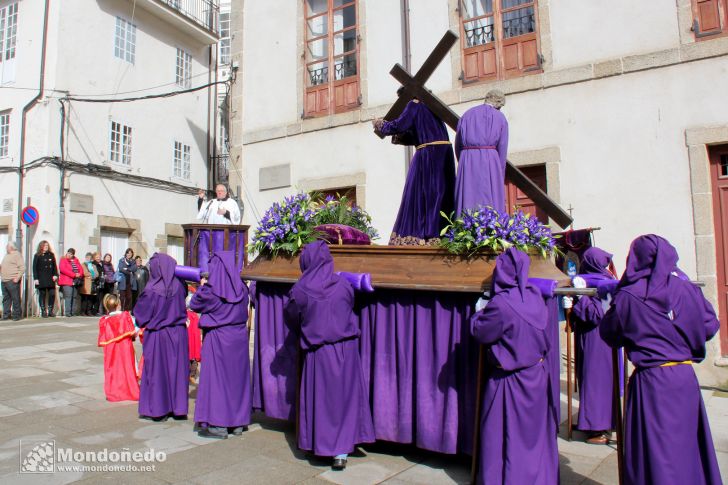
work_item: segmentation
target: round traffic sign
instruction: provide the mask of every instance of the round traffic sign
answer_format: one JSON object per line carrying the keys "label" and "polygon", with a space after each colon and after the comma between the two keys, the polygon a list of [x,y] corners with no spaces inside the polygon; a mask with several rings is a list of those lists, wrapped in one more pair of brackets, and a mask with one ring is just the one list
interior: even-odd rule
{"label": "round traffic sign", "polygon": [[39,212],[34,206],[28,206],[23,209],[21,217],[23,223],[29,226],[33,225],[37,223],[39,219]]}

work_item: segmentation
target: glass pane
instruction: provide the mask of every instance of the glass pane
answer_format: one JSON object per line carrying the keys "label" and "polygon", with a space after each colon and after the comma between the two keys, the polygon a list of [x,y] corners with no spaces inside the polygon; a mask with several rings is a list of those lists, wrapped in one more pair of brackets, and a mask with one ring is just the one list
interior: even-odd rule
{"label": "glass pane", "polygon": [[728,154],[722,154],[720,160],[720,176],[723,177],[728,177]]}
{"label": "glass pane", "polygon": [[328,81],[328,61],[324,61],[308,65],[307,67],[308,75],[308,86],[315,86],[327,83]]}
{"label": "glass pane", "polygon": [[355,0],[334,0],[333,5],[334,9],[335,8],[339,7],[345,4],[351,3]]}
{"label": "glass pane", "polygon": [[501,0],[502,9],[507,9],[513,7],[514,7],[525,4],[532,4],[534,0]]}
{"label": "glass pane", "polygon": [[472,47],[489,43],[495,41],[494,26],[494,17],[487,17],[475,21],[467,22],[464,25],[465,39],[466,47]]}
{"label": "glass pane", "polygon": [[306,0],[306,4],[307,8],[306,12],[306,16],[310,17],[310,16],[321,13],[327,11],[327,6],[328,0]]}
{"label": "glass pane", "polygon": [[328,39],[325,38],[313,41],[307,43],[307,59],[309,62],[311,61],[328,58]]}
{"label": "glass pane", "polygon": [[356,48],[356,29],[352,29],[335,35],[334,38],[334,55],[338,55],[342,54],[346,52],[354,51]]}
{"label": "glass pane", "polygon": [[308,30],[307,32],[308,38],[313,38],[321,36],[327,34],[328,19],[328,15],[322,15],[307,21]]}
{"label": "glass pane", "polygon": [[493,0],[463,0],[461,4],[462,6],[462,17],[467,20],[468,19],[494,13],[493,12]]}
{"label": "glass pane", "polygon": [[339,10],[334,12],[333,25],[333,30],[338,31],[346,28],[354,26],[356,23],[356,9],[354,5],[352,5]]}
{"label": "glass pane", "polygon": [[533,6],[504,13],[503,16],[503,38],[505,39],[531,33],[535,31],[535,16]]}
{"label": "glass pane", "polygon": [[335,80],[340,80],[350,76],[353,76],[357,74],[357,69],[356,54],[354,53],[352,54],[348,54],[342,57],[337,58],[334,60],[335,66]]}

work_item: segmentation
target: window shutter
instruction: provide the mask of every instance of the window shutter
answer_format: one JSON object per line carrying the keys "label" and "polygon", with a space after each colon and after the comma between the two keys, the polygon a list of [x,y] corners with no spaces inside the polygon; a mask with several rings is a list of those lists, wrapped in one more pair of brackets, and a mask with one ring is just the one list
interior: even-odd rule
{"label": "window shutter", "polygon": [[467,49],[464,51],[464,81],[469,82],[486,79],[495,78],[497,75],[497,61],[495,43],[485,45]]}
{"label": "window shutter", "polygon": [[721,32],[721,26],[719,4],[719,0],[695,0],[698,27],[695,32],[696,36],[716,34]]}
{"label": "window shutter", "polygon": [[530,34],[525,36],[505,40],[503,44],[503,60],[505,76],[506,78],[519,75],[525,72],[533,70],[540,69],[538,53],[537,41],[534,34]]}
{"label": "window shutter", "polygon": [[334,85],[334,91],[335,111],[338,112],[344,111],[359,106],[359,85],[358,76],[352,76],[341,81],[337,81]]}

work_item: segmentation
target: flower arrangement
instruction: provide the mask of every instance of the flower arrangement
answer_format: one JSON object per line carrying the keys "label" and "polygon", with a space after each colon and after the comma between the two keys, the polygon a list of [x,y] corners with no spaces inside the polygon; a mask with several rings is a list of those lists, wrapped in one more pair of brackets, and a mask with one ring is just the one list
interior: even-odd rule
{"label": "flower arrangement", "polygon": [[351,226],[364,232],[372,238],[378,237],[377,232],[371,225],[371,216],[364,210],[354,205],[350,205],[345,195],[337,200],[331,196],[326,197],[323,201],[315,202],[316,196],[305,193],[300,193],[294,196],[286,197],[282,203],[275,202],[265,213],[261,219],[260,224],[254,232],[249,248],[251,252],[260,254],[265,253],[275,256],[280,251],[294,255],[303,246],[324,236],[315,227],[324,224],[341,224]]}
{"label": "flower arrangement", "polygon": [[317,239],[317,234],[314,228],[317,224],[313,220],[315,212],[315,206],[309,194],[300,193],[294,196],[286,197],[282,203],[276,202],[266,211],[253,235],[249,250],[256,253],[269,253],[274,256],[281,250],[294,255],[302,246]]}
{"label": "flower arrangement", "polygon": [[442,213],[449,223],[441,232],[441,246],[451,252],[457,254],[470,255],[482,249],[501,252],[512,246],[524,251],[536,250],[545,257],[555,251],[555,240],[551,232],[550,227],[541,223],[534,217],[519,210],[512,215],[501,213],[491,207],[481,207],[466,210],[455,220]]}
{"label": "flower arrangement", "polygon": [[314,218],[316,225],[331,224],[339,224],[353,227],[367,234],[371,239],[375,239],[379,237],[377,231],[371,225],[371,216],[364,210],[359,207],[355,204],[351,204],[347,196],[341,196],[337,199],[329,194],[322,201],[318,203]]}

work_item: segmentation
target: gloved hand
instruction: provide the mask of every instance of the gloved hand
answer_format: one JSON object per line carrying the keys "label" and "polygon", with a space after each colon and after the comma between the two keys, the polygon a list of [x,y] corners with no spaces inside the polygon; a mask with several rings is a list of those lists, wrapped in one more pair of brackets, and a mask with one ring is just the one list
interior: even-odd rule
{"label": "gloved hand", "polygon": [[564,309],[569,309],[573,308],[573,298],[570,296],[564,296],[562,300],[562,304]]}
{"label": "gloved hand", "polygon": [[606,298],[602,299],[601,298],[601,302],[602,308],[605,313],[608,311],[612,304],[613,300],[611,293],[607,293]]}
{"label": "gloved hand", "polygon": [[478,300],[475,305],[475,308],[476,312],[482,311],[482,310],[486,308],[491,299],[491,295],[490,291],[485,291],[483,294]]}
{"label": "gloved hand", "polygon": [[572,279],[572,284],[574,288],[582,289],[587,288],[587,284],[585,280],[581,277],[577,276]]}

